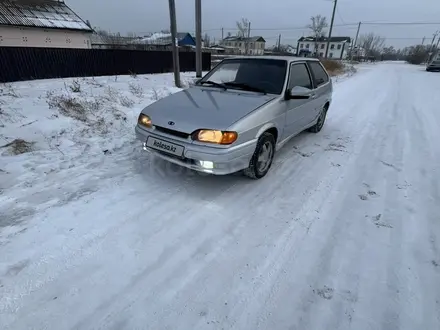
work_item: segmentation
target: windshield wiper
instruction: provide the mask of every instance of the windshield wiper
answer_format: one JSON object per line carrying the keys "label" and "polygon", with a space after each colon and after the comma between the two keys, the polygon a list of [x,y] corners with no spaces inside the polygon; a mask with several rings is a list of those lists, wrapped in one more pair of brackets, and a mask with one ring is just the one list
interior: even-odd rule
{"label": "windshield wiper", "polygon": [[215,82],[213,81],[207,80],[209,81],[204,81],[198,84],[202,85],[205,84],[214,86],[220,88],[222,88],[226,90],[227,88],[224,84]]}
{"label": "windshield wiper", "polygon": [[260,88],[249,85],[245,83],[227,82],[223,84],[226,86],[236,87],[239,88],[243,90],[266,94],[268,93],[264,90]]}

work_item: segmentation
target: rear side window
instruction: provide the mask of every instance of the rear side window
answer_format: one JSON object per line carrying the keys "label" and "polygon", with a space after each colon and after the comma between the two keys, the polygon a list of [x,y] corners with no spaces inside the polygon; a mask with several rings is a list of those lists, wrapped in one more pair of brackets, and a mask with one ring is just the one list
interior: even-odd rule
{"label": "rear side window", "polygon": [[329,80],[329,78],[327,74],[320,63],[318,62],[310,62],[308,63],[314,76],[316,81],[316,85],[319,86],[324,84],[328,82]]}
{"label": "rear side window", "polygon": [[313,89],[311,79],[306,65],[304,64],[293,64],[290,69],[288,89],[290,89],[297,86],[304,87],[309,89]]}

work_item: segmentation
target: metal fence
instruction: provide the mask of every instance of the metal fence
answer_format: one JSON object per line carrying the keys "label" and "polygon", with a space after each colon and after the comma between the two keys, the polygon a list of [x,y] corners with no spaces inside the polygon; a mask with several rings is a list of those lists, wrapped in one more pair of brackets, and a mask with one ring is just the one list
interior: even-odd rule
{"label": "metal fence", "polygon": [[[145,74],[171,72],[173,68],[172,53],[168,51],[153,51],[118,49],[72,49],[50,48],[10,47],[0,47],[0,82],[9,82],[25,80],[73,77],[116,75],[121,75],[134,73],[139,74]],[[179,52],[180,66],[180,71],[195,71],[195,52]],[[211,54],[203,52],[203,70],[208,71],[211,66]]]}

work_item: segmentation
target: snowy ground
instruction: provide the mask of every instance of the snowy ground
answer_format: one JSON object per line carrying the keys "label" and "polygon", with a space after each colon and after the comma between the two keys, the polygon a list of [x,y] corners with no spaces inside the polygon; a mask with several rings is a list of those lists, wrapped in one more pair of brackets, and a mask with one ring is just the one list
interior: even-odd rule
{"label": "snowy ground", "polygon": [[[278,153],[272,170],[264,180],[251,181],[239,176],[216,177],[197,174],[148,156],[134,139],[133,126],[141,106],[169,92],[169,75],[141,77],[98,78],[98,83],[81,81],[82,90],[97,117],[86,123],[60,115],[60,109],[48,109],[47,100],[59,95],[74,94],[69,87],[74,82],[25,82],[11,85],[1,98],[0,131],[3,145],[17,138],[32,142],[33,152],[9,157],[10,148],[0,148],[0,329],[318,329],[409,329],[440,329],[440,149],[439,74],[425,72],[422,68],[399,63],[362,65],[357,75],[337,82],[326,126],[320,134],[301,134]],[[137,93],[130,83],[140,85],[144,93]],[[104,92],[110,86],[118,92]]]}

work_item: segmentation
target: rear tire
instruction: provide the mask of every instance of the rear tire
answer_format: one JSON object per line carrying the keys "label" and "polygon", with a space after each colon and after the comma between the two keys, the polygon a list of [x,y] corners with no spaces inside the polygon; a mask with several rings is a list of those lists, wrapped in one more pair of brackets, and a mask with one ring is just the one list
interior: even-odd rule
{"label": "rear tire", "polygon": [[315,133],[319,133],[322,129],[324,125],[326,117],[327,112],[329,108],[327,104],[321,111],[321,112],[316,124],[308,129],[309,132]]}
{"label": "rear tire", "polygon": [[273,135],[267,132],[265,132],[259,137],[255,151],[252,157],[248,168],[243,171],[244,175],[252,179],[260,179],[264,177],[268,172],[272,164],[275,152],[275,139]]}

